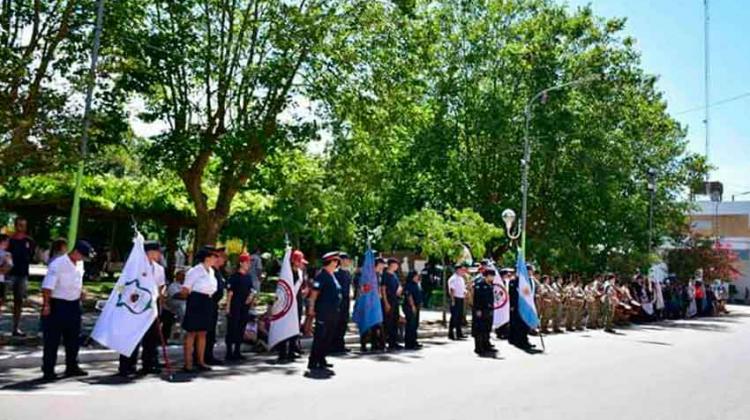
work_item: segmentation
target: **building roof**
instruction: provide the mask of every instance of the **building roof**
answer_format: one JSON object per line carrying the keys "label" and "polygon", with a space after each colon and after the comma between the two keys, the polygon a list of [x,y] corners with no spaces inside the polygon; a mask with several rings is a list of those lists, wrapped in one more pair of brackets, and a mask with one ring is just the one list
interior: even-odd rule
{"label": "building roof", "polygon": [[696,208],[690,212],[690,215],[695,216],[735,215],[750,215],[750,201],[733,201],[725,202],[699,201],[695,203]]}

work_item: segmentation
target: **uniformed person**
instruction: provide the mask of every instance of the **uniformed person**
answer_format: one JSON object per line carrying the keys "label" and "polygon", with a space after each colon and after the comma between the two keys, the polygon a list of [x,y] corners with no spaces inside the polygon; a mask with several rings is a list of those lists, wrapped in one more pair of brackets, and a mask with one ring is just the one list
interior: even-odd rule
{"label": "uniformed person", "polygon": [[243,340],[246,326],[249,319],[249,310],[255,298],[255,292],[253,288],[253,278],[250,273],[251,263],[251,256],[246,253],[241,253],[238,259],[238,269],[228,278],[227,285],[227,299],[225,313],[226,311],[227,326],[225,339],[226,349],[225,361],[237,361],[245,359],[241,352],[241,347]]}
{"label": "uniformed person", "polygon": [[564,319],[564,284],[562,276],[556,276],[554,281],[551,286],[551,288],[553,295],[553,308],[551,316],[553,329],[553,332],[558,333],[563,332],[562,327]]}
{"label": "uniformed person", "polygon": [[416,350],[422,348],[422,345],[418,343],[417,336],[421,308],[423,301],[423,294],[421,284],[421,275],[415,271],[411,271],[407,276],[407,279],[403,289],[403,310],[406,318],[405,333],[405,348],[411,350]]}
{"label": "uniformed person", "polygon": [[540,332],[543,334],[548,334],[549,330],[548,328],[551,320],[554,314],[554,293],[551,287],[551,277],[547,275],[544,275],[537,291],[538,301],[538,309],[540,321]]}
{"label": "uniformed person", "polygon": [[66,363],[65,376],[86,376],[88,373],[79,367],[77,358],[80,345],[79,339],[81,328],[81,308],[82,284],[84,271],[83,260],[93,257],[93,249],[87,241],[78,240],[70,254],[55,259],[48,267],[47,273],[42,283],[42,290],[43,302],[41,311],[43,338],[43,380],[56,380],[55,368],[57,357],[57,351],[62,338],[65,347]]}
{"label": "uniformed person", "polygon": [[306,321],[306,332],[309,334],[313,328],[314,319],[314,331],[312,349],[309,356],[308,369],[313,372],[327,371],[334,366],[326,361],[326,356],[330,350],[331,345],[335,336],[341,302],[341,288],[334,274],[340,262],[339,252],[329,252],[322,257],[323,267],[312,283],[312,290],[310,294],[308,310]]}
{"label": "uniformed person", "polygon": [[351,296],[351,287],[352,283],[351,266],[352,261],[348,254],[340,253],[341,265],[335,275],[341,287],[342,294],[341,305],[339,312],[339,320],[335,339],[332,347],[332,353],[346,353],[350,351],[345,344],[345,337],[348,327],[350,316]]}
{"label": "uniformed person", "polygon": [[[141,374],[159,374],[161,371],[159,367],[158,356],[158,347],[160,343],[160,328],[159,317],[153,321],[153,323],[145,333],[141,341],[135,348],[132,354],[128,358],[120,354],[118,373],[121,376],[128,376],[136,373],[136,368],[138,357],[139,347],[142,347],[142,365]],[[161,303],[166,281],[164,268],[159,263],[162,259],[161,244],[157,241],[144,241],[144,250],[149,261],[151,273],[155,284],[157,288],[156,293],[157,310],[161,311]]]}
{"label": "uniformed person", "polygon": [[462,332],[462,328],[464,316],[464,301],[466,294],[466,287],[464,277],[467,272],[467,266],[463,264],[457,264],[453,275],[448,279],[448,290],[450,298],[450,309],[451,313],[449,325],[449,339],[454,340],[461,340],[465,338]]}
{"label": "uniformed person", "polygon": [[606,332],[614,333],[613,325],[614,319],[614,314],[616,302],[616,276],[610,273],[606,278],[606,279],[602,287],[603,291],[601,299],[601,315],[602,323]]}
{"label": "uniformed person", "polygon": [[529,328],[522,318],[519,311],[519,289],[518,291],[519,283],[518,278],[514,275],[509,284],[510,308],[510,328],[509,343],[524,350],[531,350],[534,346],[529,342],[528,338]]}
{"label": "uniformed person", "polygon": [[216,336],[218,320],[219,304],[224,296],[226,285],[224,270],[227,259],[225,247],[213,248],[217,256],[213,267],[216,284],[216,291],[211,297],[211,314],[210,323],[206,335],[206,346],[204,358],[207,365],[220,365],[224,363],[217,359],[214,354],[214,349],[216,341]]}
{"label": "uniformed person", "polygon": [[217,254],[213,247],[203,247],[196,255],[195,260],[196,264],[186,274],[180,294],[187,299],[185,314],[182,323],[183,328],[186,332],[184,342],[184,364],[183,371],[190,373],[195,372],[193,361],[195,357],[198,370],[207,371],[212,370],[205,362],[207,331],[211,325],[211,319],[213,307],[212,296],[217,292],[217,283],[213,268],[216,264]]}
{"label": "uniformed person", "polygon": [[[382,324],[378,324],[370,328],[366,333],[361,335],[360,338],[361,350],[363,353],[367,351],[367,343],[370,343],[372,351],[384,351],[385,345],[383,334]],[[381,306],[382,304],[382,297],[381,293],[382,279],[382,275],[386,265],[386,260],[379,257],[375,259],[374,265],[374,269],[378,284],[378,288],[377,291],[381,298]],[[360,286],[358,282],[356,286],[359,290]]]}
{"label": "uniformed person", "polygon": [[494,288],[493,284],[495,277],[495,270],[484,268],[481,275],[476,278],[474,282],[474,295],[472,311],[472,336],[474,337],[475,345],[474,352],[482,357],[494,354],[494,349],[490,341],[490,335],[492,328],[494,305]]}
{"label": "uniformed person", "polygon": [[601,293],[600,289],[601,285],[601,275],[597,274],[591,282],[585,286],[584,290],[586,298],[586,310],[588,319],[586,325],[588,329],[596,329],[600,328],[601,297]]}
{"label": "uniformed person", "polygon": [[384,326],[386,339],[389,351],[394,351],[404,348],[398,342],[398,325],[400,314],[400,299],[401,289],[399,277],[397,273],[400,264],[398,260],[390,257],[387,261],[387,268],[382,277],[381,295],[383,296]]}

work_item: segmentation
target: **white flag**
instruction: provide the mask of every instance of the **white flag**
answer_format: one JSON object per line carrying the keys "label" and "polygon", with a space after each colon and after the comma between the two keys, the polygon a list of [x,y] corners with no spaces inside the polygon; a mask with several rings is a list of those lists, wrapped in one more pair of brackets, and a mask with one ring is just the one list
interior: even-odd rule
{"label": "white flag", "polygon": [[291,264],[291,248],[287,248],[283,260],[276,290],[276,299],[271,311],[271,321],[269,335],[269,348],[273,348],[277,343],[300,334],[300,328],[298,314],[296,290],[294,283]]}
{"label": "white flag", "polygon": [[134,239],[133,247],[129,255],[122,272],[92,332],[91,337],[101,344],[116,351],[125,356],[130,356],[157,316],[158,287],[155,282],[152,270],[144,250],[144,240],[139,232]]}
{"label": "white flag", "polygon": [[493,329],[497,328],[509,322],[510,318],[510,309],[509,302],[508,285],[502,278],[495,265],[491,268],[495,271],[495,277],[493,282],[494,300],[493,325]]}

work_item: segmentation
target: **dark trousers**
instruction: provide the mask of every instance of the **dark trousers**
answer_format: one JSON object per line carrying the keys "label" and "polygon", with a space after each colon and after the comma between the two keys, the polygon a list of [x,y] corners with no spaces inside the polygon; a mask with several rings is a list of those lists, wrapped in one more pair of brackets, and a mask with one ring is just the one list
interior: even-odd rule
{"label": "dark trousers", "polygon": [[326,314],[322,317],[316,318],[315,325],[312,348],[309,357],[308,368],[325,368],[326,361],[326,357],[329,352],[335,336],[338,317],[336,313]]}
{"label": "dark trousers", "polygon": [[396,347],[398,339],[398,331],[399,311],[398,300],[389,299],[389,303],[391,307],[391,312],[384,312],[384,324],[386,336],[386,340],[389,347]]}
{"label": "dark trousers", "polygon": [[42,318],[43,342],[43,364],[42,369],[45,374],[53,374],[57,360],[57,351],[62,340],[65,348],[66,372],[78,368],[77,358],[80,346],[81,318],[80,300],[68,301],[57,299],[50,299],[50,315]]}
{"label": "dark trousers", "polygon": [[455,302],[450,308],[451,315],[449,323],[449,337],[463,337],[462,327],[464,316],[464,298],[455,298],[454,300]]}
{"label": "dark trousers", "polygon": [[372,350],[383,350],[385,346],[385,343],[383,338],[382,325],[379,324],[372,327],[362,335],[360,337],[360,342],[362,351],[366,351],[367,344],[369,341]]}
{"label": "dark trousers", "polygon": [[350,307],[350,303],[349,299],[343,299],[340,307],[336,333],[332,347],[332,351],[337,352],[342,352],[346,350],[345,336],[348,329],[348,325],[350,317],[349,311]]}
{"label": "dark trousers", "polygon": [[404,339],[405,337],[405,344],[406,348],[413,348],[417,346],[417,334],[419,322],[419,310],[416,312],[411,311],[411,309],[405,308],[404,312],[405,314],[406,321]]}
{"label": "dark trousers", "polygon": [[211,313],[211,317],[208,329],[206,335],[206,344],[204,356],[204,360],[208,362],[208,361],[217,360],[214,356],[214,348],[216,341],[216,334],[218,319],[218,306],[214,302],[214,307]]}
{"label": "dark trousers", "polygon": [[164,338],[165,342],[168,342],[171,336],[174,325],[176,321],[176,315],[171,312],[167,310],[163,310],[161,314],[162,331],[162,335]]}
{"label": "dark trousers", "polygon": [[231,314],[227,316],[227,329],[225,337],[226,351],[226,356],[239,356],[241,353],[241,345],[244,340],[244,334],[247,323],[248,322],[247,317],[240,314]]}
{"label": "dark trousers", "polygon": [[280,342],[275,346],[278,351],[278,355],[280,360],[290,360],[295,358],[296,354],[300,353],[299,340],[299,336],[294,336]]}
{"label": "dark trousers", "polygon": [[141,341],[136,347],[131,355],[128,357],[121,355],[119,357],[119,372],[126,373],[134,372],[136,368],[139,353],[139,349],[142,347],[141,357],[143,369],[146,370],[158,367],[158,347],[160,343],[159,321],[155,320],[143,336]]}

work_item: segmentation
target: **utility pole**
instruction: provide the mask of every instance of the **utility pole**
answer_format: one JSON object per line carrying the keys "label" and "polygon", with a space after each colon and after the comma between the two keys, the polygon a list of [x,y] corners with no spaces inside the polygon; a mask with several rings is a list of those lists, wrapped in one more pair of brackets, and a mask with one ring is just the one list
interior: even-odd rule
{"label": "utility pole", "polygon": [[[709,163],[710,139],[710,54],[709,31],[710,20],[709,9],[709,0],[704,0],[704,96],[704,114],[705,136],[705,153],[706,163]],[[706,183],[710,182],[710,175],[708,170],[706,173]]]}

